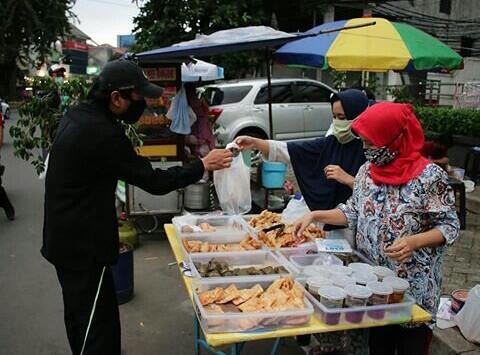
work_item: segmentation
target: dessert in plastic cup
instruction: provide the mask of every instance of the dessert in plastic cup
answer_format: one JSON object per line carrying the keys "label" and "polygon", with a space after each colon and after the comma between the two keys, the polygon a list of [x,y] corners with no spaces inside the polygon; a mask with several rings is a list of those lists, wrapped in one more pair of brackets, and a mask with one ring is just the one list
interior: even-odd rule
{"label": "dessert in plastic cup", "polygon": [[392,276],[396,276],[396,273],[392,270],[386,267],[382,266],[375,266],[371,269],[373,269],[373,273],[377,276],[379,281],[384,281],[382,280],[386,277]]}
{"label": "dessert in plastic cup", "polygon": [[394,276],[390,276],[385,278],[384,278],[383,282],[392,286],[393,290],[393,292],[389,299],[389,303],[399,303],[403,302],[405,292],[408,290],[410,286],[408,281],[402,278],[401,278]]}
{"label": "dessert in plastic cup", "polygon": [[[389,298],[393,292],[392,286],[386,283],[382,282],[375,281],[367,283],[367,288],[372,291],[372,295],[368,302],[371,305],[377,305],[388,304]],[[379,320],[384,318],[385,314],[385,310],[379,309],[381,310],[371,310],[367,312],[368,316],[369,316],[373,319]]]}
{"label": "dessert in plastic cup", "polygon": [[372,266],[366,263],[358,262],[354,262],[349,264],[348,263],[348,267],[352,269],[354,272],[361,271],[373,272],[372,270]]}
{"label": "dessert in plastic cup", "polygon": [[327,272],[322,266],[318,265],[308,265],[303,268],[303,272],[302,273],[308,277],[317,276],[328,276],[328,274]]}
{"label": "dessert in plastic cup", "polygon": [[[320,297],[320,301],[325,307],[330,308],[342,308],[344,302],[345,296],[345,292],[342,288],[334,286],[323,286],[318,289],[318,294]],[[324,320],[327,325],[335,325],[339,323],[341,314],[340,312],[325,312]]]}
{"label": "dessert in plastic cup", "polygon": [[378,281],[378,279],[376,275],[372,272],[368,271],[357,271],[352,274],[352,278],[355,280],[358,285],[365,286],[369,282]]}
{"label": "dessert in plastic cup", "polygon": [[344,275],[332,274],[331,273],[330,278],[329,278],[333,285],[339,287],[344,288],[349,285],[355,285],[356,283],[355,279],[349,276]]}
{"label": "dessert in plastic cup", "polygon": [[320,298],[318,294],[318,289],[323,286],[331,286],[332,282],[327,278],[320,276],[312,276],[307,279],[306,283],[306,287],[309,292],[317,299],[320,300]]}
{"label": "dessert in plastic cup", "polygon": [[[366,306],[368,301],[372,294],[372,293],[367,287],[358,285],[350,285],[345,288],[346,297],[345,300],[345,307],[362,307]],[[352,323],[361,323],[365,312],[364,310],[346,312],[346,320]]]}
{"label": "dessert in plastic cup", "polygon": [[340,265],[325,265],[326,270],[331,274],[345,275],[350,276],[353,272],[354,271],[350,268],[346,266]]}

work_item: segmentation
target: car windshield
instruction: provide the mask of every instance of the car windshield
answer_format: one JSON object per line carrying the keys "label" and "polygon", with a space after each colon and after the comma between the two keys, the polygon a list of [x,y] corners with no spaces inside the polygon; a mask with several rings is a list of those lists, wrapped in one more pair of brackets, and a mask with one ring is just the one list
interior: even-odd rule
{"label": "car windshield", "polygon": [[204,96],[208,102],[209,106],[213,106],[237,103],[244,99],[247,94],[249,93],[253,86],[246,85],[244,86],[215,87],[207,87],[204,92]]}

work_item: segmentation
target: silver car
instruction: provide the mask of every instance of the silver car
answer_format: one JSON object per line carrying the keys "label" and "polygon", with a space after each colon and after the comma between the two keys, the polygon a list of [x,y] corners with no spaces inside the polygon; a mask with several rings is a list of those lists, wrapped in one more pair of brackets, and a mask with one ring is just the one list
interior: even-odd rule
{"label": "silver car", "polygon": [[[311,138],[324,136],[329,128],[332,121],[331,105],[329,100],[330,96],[335,90],[318,81],[306,79],[272,79],[273,139],[280,140],[291,140]],[[269,138],[268,100],[267,79],[256,79],[254,80],[244,80],[205,86],[202,90],[209,103],[211,114],[217,118],[216,122],[221,126],[217,132],[220,144],[226,144],[239,135],[248,135],[263,138]]]}

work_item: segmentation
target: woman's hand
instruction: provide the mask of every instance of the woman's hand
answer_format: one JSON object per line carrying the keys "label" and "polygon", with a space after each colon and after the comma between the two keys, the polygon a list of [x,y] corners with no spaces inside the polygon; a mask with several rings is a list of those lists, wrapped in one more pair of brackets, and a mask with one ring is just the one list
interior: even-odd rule
{"label": "woman's hand", "polygon": [[343,170],[340,166],[336,165],[329,165],[324,168],[324,172],[328,180],[334,180],[342,184],[349,186],[353,189],[354,178]]}
{"label": "woman's hand", "polygon": [[394,260],[399,262],[403,262],[408,261],[411,257],[413,253],[416,248],[413,236],[403,237],[398,239],[393,242],[391,246],[385,248],[385,252],[386,256]]}
{"label": "woman's hand", "polygon": [[305,215],[294,223],[294,232],[293,232],[295,236],[299,237],[303,236],[303,233],[306,228],[313,222],[314,222],[314,217],[313,212],[311,212]]}
{"label": "woman's hand", "polygon": [[258,149],[257,146],[257,141],[260,139],[248,136],[240,136],[236,138],[234,142],[239,146],[240,150],[251,149]]}

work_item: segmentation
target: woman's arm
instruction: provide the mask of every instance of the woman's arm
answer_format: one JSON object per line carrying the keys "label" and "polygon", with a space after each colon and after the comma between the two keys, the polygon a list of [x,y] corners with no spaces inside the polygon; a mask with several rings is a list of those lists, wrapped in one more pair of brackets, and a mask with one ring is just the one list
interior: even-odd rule
{"label": "woman's arm", "polygon": [[386,256],[394,260],[401,262],[407,261],[412,255],[414,251],[422,248],[433,247],[437,247],[443,245],[446,241],[441,231],[437,228],[433,228],[428,231],[414,235],[408,236],[401,238],[397,239],[391,246],[386,248],[385,251]]}
{"label": "woman's arm", "polygon": [[262,154],[265,160],[278,162],[282,162],[288,164],[290,163],[290,158],[286,142],[271,140],[265,140],[248,136],[241,136],[235,139],[235,143],[239,146],[241,150],[248,149],[254,149],[259,150]]}
{"label": "woman's arm", "polygon": [[334,209],[328,210],[320,210],[311,212],[300,219],[295,223],[294,228],[294,233],[299,236],[302,236],[304,231],[311,223],[318,222],[326,224],[337,225],[347,225],[348,221],[344,213],[338,208]]}
{"label": "woman's arm", "polygon": [[350,187],[352,190],[353,188],[355,178],[343,170],[340,166],[336,165],[329,165],[325,167],[324,171],[327,179],[331,180],[335,180],[340,183]]}

